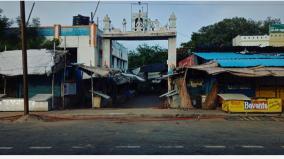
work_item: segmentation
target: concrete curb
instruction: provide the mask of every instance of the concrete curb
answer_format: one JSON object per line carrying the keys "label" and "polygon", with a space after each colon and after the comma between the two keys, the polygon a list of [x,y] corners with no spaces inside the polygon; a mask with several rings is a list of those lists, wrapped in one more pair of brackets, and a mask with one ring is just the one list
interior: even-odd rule
{"label": "concrete curb", "polygon": [[77,120],[92,119],[113,119],[118,118],[116,119],[123,118],[170,118],[189,118],[198,119],[217,118],[237,117],[283,117],[282,114],[204,114],[200,113],[186,114],[135,114],[129,113],[131,114],[126,114],[120,115],[122,114],[96,115],[89,115],[69,114],[54,114],[52,115],[38,114],[44,117],[54,118],[63,119],[67,119],[65,118]]}
{"label": "concrete curb", "polygon": [[[99,113],[95,114],[91,113],[67,113],[69,112],[57,113],[42,112],[40,113],[39,113],[34,112],[30,113],[47,119],[54,119],[54,121],[59,120],[85,120],[106,119],[117,119],[126,118],[130,119],[141,118],[139,119],[148,118],[152,118],[171,119],[169,118],[176,119],[186,118],[193,119],[210,119],[219,118],[240,117],[279,117],[284,118],[284,117],[281,112],[281,114],[257,114],[231,113],[215,112],[217,113],[211,112],[212,113],[192,112],[176,112],[148,113],[134,113],[130,112],[126,113]],[[14,115],[19,116],[18,113],[13,114],[11,113],[6,115],[4,114],[0,115],[0,121],[15,117],[16,116]]]}

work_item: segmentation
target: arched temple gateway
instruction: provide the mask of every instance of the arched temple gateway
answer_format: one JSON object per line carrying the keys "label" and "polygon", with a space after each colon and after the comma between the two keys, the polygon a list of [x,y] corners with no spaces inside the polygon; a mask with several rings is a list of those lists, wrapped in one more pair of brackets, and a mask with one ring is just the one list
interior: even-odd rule
{"label": "arched temple gateway", "polygon": [[117,28],[111,27],[111,19],[107,14],[103,20],[103,30],[102,37],[103,61],[106,66],[111,66],[112,61],[111,54],[112,56],[111,50],[112,52],[111,46],[112,48],[112,41],[119,40],[131,40],[135,41],[144,40],[168,40],[168,59],[167,63],[169,67],[176,67],[176,17],[174,13],[170,15],[168,23],[164,26],[161,26],[158,19],[152,20],[148,17],[148,10],[143,11],[143,7],[140,7],[139,11],[135,12],[132,12],[131,19],[131,30],[129,31],[126,30],[127,21],[124,19],[122,20],[123,30]]}

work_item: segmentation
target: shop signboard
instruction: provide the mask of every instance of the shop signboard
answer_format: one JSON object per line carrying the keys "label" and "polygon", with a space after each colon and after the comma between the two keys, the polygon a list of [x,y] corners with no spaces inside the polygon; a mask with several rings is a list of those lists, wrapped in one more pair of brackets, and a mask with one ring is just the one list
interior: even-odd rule
{"label": "shop signboard", "polygon": [[222,110],[229,112],[282,112],[282,100],[279,98],[271,98],[267,99],[262,99],[244,100],[224,100],[222,104]]}
{"label": "shop signboard", "polygon": [[161,77],[161,73],[159,72],[149,72],[148,75],[148,79],[152,79]]}
{"label": "shop signboard", "polygon": [[66,82],[66,84],[65,82],[63,86],[64,90],[63,88],[64,93],[61,94],[68,95],[76,95],[76,83],[70,82]]}

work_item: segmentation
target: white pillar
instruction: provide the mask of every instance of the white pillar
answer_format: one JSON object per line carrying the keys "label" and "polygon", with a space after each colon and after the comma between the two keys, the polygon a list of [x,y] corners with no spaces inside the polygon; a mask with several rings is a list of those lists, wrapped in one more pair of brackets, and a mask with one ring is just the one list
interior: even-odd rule
{"label": "white pillar", "polygon": [[[168,38],[168,62],[167,60],[168,64],[168,71],[172,69],[174,68],[172,67],[176,67],[176,62],[177,64],[176,59],[176,37],[170,37],[172,38]],[[168,91],[172,90],[173,89],[171,83],[171,79],[169,76],[168,81]],[[169,103],[171,103],[170,100]]]}
{"label": "white pillar", "polygon": [[176,59],[176,37],[172,37],[168,39],[168,67],[174,66],[175,68],[176,66],[176,62],[177,64]]}
{"label": "white pillar", "polygon": [[109,39],[104,39],[102,40],[103,44],[103,61],[102,66],[106,66],[110,68],[111,68],[111,54],[112,56],[111,51],[111,40]]}

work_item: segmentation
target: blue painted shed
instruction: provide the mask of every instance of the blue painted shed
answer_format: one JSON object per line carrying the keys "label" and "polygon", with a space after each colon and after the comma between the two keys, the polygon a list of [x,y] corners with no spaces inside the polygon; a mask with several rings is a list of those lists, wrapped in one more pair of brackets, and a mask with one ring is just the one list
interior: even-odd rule
{"label": "blue painted shed", "polygon": [[284,56],[282,56],[284,53],[276,53],[280,55],[279,56],[271,55],[270,55],[267,53],[262,53],[246,54],[231,52],[196,52],[198,53],[193,53],[197,56],[206,60],[216,60],[233,59],[237,60],[235,59],[284,59]]}
{"label": "blue painted shed", "polygon": [[275,67],[284,67],[284,56],[282,56],[284,53],[277,53],[277,55],[273,54],[256,53],[254,54],[246,54],[230,52],[223,53],[219,52],[199,52],[194,54],[203,60],[201,61],[204,62],[213,61],[211,60],[217,61],[220,67],[254,67],[258,66]]}
{"label": "blue painted shed", "polygon": [[217,60],[217,61],[221,68],[222,67],[253,67],[258,66],[275,67],[284,67],[284,59],[239,59],[235,60],[227,59],[229,60],[225,59],[227,60]]}

